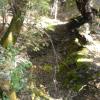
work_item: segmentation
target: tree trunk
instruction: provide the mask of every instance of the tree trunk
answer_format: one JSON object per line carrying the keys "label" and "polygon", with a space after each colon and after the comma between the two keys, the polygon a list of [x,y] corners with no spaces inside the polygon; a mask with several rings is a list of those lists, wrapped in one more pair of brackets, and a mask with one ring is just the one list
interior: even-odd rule
{"label": "tree trunk", "polygon": [[51,12],[51,16],[54,16],[55,19],[57,19],[58,11],[58,0],[53,0],[52,3]]}
{"label": "tree trunk", "polygon": [[13,15],[13,17],[9,27],[8,28],[1,40],[1,45],[4,47],[6,47],[10,44],[14,44],[16,41],[18,36],[21,29],[21,27],[23,24],[25,13],[26,9],[25,9],[27,1],[28,0],[20,0],[22,1],[18,0],[10,0],[10,4],[12,9]]}
{"label": "tree trunk", "polygon": [[92,23],[94,15],[92,9],[93,4],[92,0],[76,0],[77,7],[79,11],[87,22]]}
{"label": "tree trunk", "polygon": [[[8,28],[3,37],[2,37],[0,42],[2,46],[6,48],[7,47],[11,44],[14,44],[16,41],[21,29],[21,27],[23,24],[25,14],[26,10],[25,8],[27,3],[27,0],[9,0],[9,2],[11,6],[13,14],[13,17],[11,22]],[[17,100],[16,92],[13,88],[11,92],[10,90],[8,95],[10,99],[11,100]]]}
{"label": "tree trunk", "polygon": [[79,11],[83,17],[86,22],[87,23],[83,26],[85,27],[84,33],[86,34],[90,34],[91,30],[90,29],[92,28],[90,28],[94,18],[93,5],[93,0],[76,0],[77,7]]}

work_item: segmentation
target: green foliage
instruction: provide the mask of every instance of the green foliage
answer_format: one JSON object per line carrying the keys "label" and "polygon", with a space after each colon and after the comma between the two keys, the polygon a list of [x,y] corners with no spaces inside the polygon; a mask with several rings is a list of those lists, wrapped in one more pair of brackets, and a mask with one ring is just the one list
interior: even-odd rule
{"label": "green foliage", "polygon": [[50,5],[49,4],[50,0],[30,0],[29,7],[31,9],[38,12],[39,15],[45,15],[43,14],[47,15],[50,9]]}
{"label": "green foliage", "polygon": [[[68,55],[60,65],[60,68],[58,73],[57,76],[58,81],[62,82],[62,87],[72,89],[75,91],[78,91],[76,92],[80,91],[83,86],[87,84],[85,83],[89,83],[87,82],[92,79],[92,77],[89,71],[89,67],[91,66],[91,62],[87,62],[83,60],[84,61],[78,62],[78,59],[82,59],[81,58],[85,59],[87,54],[85,50],[82,51],[74,53]],[[82,53],[83,55],[80,54]]]}
{"label": "green foliage", "polygon": [[55,26],[50,24],[49,24],[46,29],[47,30],[55,31],[53,30],[55,30]]}
{"label": "green foliage", "polygon": [[0,0],[0,9],[2,9],[6,4],[7,6],[8,1],[9,0]]}
{"label": "green foliage", "polygon": [[21,41],[18,43],[21,50],[22,49],[28,48],[32,51],[37,51],[35,52],[39,51],[45,47],[49,46],[48,45],[48,44],[45,39],[44,34],[44,32],[35,27],[36,28],[30,27],[28,31],[26,32],[22,32],[21,36],[20,34]]}
{"label": "green foliage", "polygon": [[26,83],[28,82],[25,80],[27,76],[25,78],[25,73],[28,67],[29,69],[32,65],[31,62],[27,61],[25,62],[23,62],[18,65],[13,71],[12,69],[11,78],[11,85],[12,89],[16,90],[17,92],[23,88],[27,85]]}
{"label": "green foliage", "polygon": [[[3,58],[0,59],[0,60],[2,63],[0,65],[3,65],[5,62],[5,68],[6,72],[5,72],[6,74],[9,70],[10,72],[9,76],[11,79],[10,78],[11,83],[11,87],[12,91],[13,89],[17,92],[19,92],[23,90],[30,91],[31,91],[32,95],[32,98],[36,98],[36,100],[38,100],[38,98],[45,100],[49,100],[47,95],[44,91],[43,89],[38,89],[35,84],[35,80],[34,79],[32,75],[31,77],[32,73],[31,74],[29,70],[32,66],[32,64],[29,60],[25,59],[22,59],[22,61],[19,61],[15,67],[14,64],[14,63],[18,61],[16,60],[18,60],[21,58],[15,59],[19,52],[19,50],[15,50],[17,49],[12,47],[13,46],[9,46],[9,48],[5,49],[1,47],[2,55]],[[29,80],[28,82],[29,78],[33,84],[33,85],[30,89],[28,88],[29,84]],[[3,99],[5,100],[9,100],[8,96],[5,94],[3,94]],[[49,71],[50,69],[49,70],[49,66],[48,64],[48,68],[45,68],[43,69]],[[9,68],[11,64],[11,68],[9,69],[7,69],[8,66]],[[9,64],[6,63],[6,62],[9,62]],[[1,60],[3,59],[3,63]],[[10,61],[7,60],[9,59]]]}
{"label": "green foliage", "polygon": [[10,100],[8,96],[4,93],[3,92],[3,96],[2,99],[5,100]]}
{"label": "green foliage", "polygon": [[1,52],[0,55],[0,67],[1,65],[0,69],[5,70],[11,71],[9,70],[14,67],[15,57],[17,55],[18,51],[18,49],[13,47],[14,46],[8,46],[8,48],[4,49],[6,48],[0,47]]}
{"label": "green foliage", "polygon": [[73,7],[75,4],[75,0],[67,0],[67,4],[69,7]]}
{"label": "green foliage", "polygon": [[[18,49],[13,47],[14,46],[9,46],[9,47],[5,49],[1,47],[0,50],[1,50],[0,57],[0,71],[1,75],[3,72],[5,75],[4,79],[5,77],[6,79],[11,81],[11,89],[13,89],[18,92],[20,90],[28,84],[26,84],[27,82],[27,78],[29,75],[27,77],[26,73],[27,75],[27,69],[31,67],[32,65],[32,63],[28,60],[24,59],[21,61],[18,60],[21,58],[16,59],[18,58],[16,58],[19,52],[19,51]],[[3,100],[7,100],[5,95],[2,96],[6,99]],[[3,80],[3,77],[0,76],[1,77],[0,79],[2,78]],[[1,79],[0,82],[2,81]],[[3,74],[2,76],[4,76]]]}
{"label": "green foliage", "polygon": [[45,64],[42,69],[46,72],[48,72],[48,73],[52,71],[52,66],[49,64]]}

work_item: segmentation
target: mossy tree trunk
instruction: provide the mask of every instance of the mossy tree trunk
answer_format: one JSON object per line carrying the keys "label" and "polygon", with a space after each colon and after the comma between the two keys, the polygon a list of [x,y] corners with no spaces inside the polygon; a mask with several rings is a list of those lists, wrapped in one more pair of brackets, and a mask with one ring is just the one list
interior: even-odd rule
{"label": "mossy tree trunk", "polygon": [[[9,26],[3,37],[1,39],[0,44],[4,47],[6,48],[7,47],[11,44],[13,45],[16,41],[19,34],[22,26],[23,24],[25,14],[26,10],[27,2],[29,0],[9,0],[9,4],[11,5],[11,9],[13,14],[13,17]],[[9,91],[8,95],[10,99],[11,100],[17,100],[16,91],[13,89],[10,90],[12,91]],[[8,85],[10,85],[9,83]]]}
{"label": "mossy tree trunk", "polygon": [[10,2],[8,3],[10,3],[13,14],[13,17],[9,27],[8,28],[1,40],[1,45],[4,47],[6,47],[10,44],[14,44],[16,41],[21,29],[21,27],[23,24],[25,14],[26,10],[26,8],[27,0],[14,0],[12,3],[12,0],[10,0]]}

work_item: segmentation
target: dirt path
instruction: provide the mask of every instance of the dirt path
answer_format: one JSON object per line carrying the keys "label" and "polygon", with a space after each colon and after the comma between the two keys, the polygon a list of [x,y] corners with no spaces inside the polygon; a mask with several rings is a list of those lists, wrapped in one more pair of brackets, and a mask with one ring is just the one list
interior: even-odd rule
{"label": "dirt path", "polygon": [[[92,59],[91,62],[92,62],[92,66],[90,68],[91,71],[93,71],[91,75],[92,76],[97,73],[99,73],[100,75],[100,34],[93,34],[90,36],[89,34],[89,39],[90,37],[92,41],[90,42],[86,45],[85,46],[88,50],[89,51],[88,54],[88,58]],[[100,76],[98,76],[94,78],[96,79],[91,82],[88,83],[92,86],[89,87],[85,90],[84,90],[81,92],[76,96],[75,96],[73,100],[100,100]]]}
{"label": "dirt path", "polygon": [[100,70],[100,34],[92,34],[91,37],[93,41],[91,41],[91,43],[87,45],[86,44],[86,48],[89,50],[89,54],[90,56],[93,60],[93,63],[97,66],[94,66],[95,71],[96,70]]}

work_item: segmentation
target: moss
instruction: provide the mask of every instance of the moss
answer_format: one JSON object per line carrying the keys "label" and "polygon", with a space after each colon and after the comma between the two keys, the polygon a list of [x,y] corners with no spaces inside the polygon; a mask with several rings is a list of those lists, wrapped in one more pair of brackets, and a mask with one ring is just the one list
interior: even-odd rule
{"label": "moss", "polygon": [[81,49],[83,50],[77,52],[78,56],[79,55],[87,56],[87,55],[89,51],[85,48]]}
{"label": "moss", "polygon": [[82,50],[68,54],[66,58],[63,58],[65,59],[61,62],[63,63],[60,63],[59,71],[57,75],[58,81],[59,81],[61,82],[63,87],[66,88],[70,88],[76,91],[79,91],[83,85],[84,86],[91,78],[91,76],[89,72],[88,74],[89,70],[89,67],[91,67],[91,62],[92,60],[88,58],[88,50],[84,48]]}
{"label": "moss", "polygon": [[73,90],[78,92],[81,88],[83,85],[84,84],[76,84],[78,85],[74,84],[73,85],[73,89],[72,87]]}
{"label": "moss", "polygon": [[55,31],[55,26],[50,24],[49,24],[46,29],[46,30]]}
{"label": "moss", "polygon": [[49,64],[45,64],[42,69],[43,70],[49,73],[50,72],[52,71],[52,66]]}

